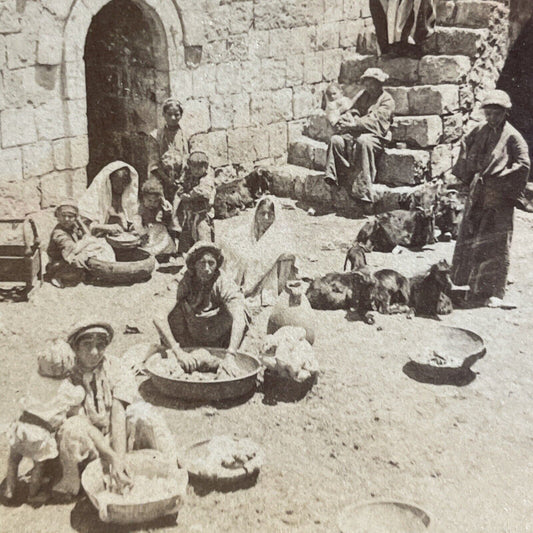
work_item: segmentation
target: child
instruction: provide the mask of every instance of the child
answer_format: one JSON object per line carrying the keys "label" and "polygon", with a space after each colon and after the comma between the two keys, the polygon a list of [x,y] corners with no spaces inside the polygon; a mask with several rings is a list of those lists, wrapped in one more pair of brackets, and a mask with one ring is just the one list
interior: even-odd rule
{"label": "child", "polygon": [[172,205],[165,198],[162,184],[159,180],[152,176],[143,185],[141,191],[141,204],[139,209],[139,213],[134,219],[134,226],[135,230],[141,237],[142,247],[156,257],[163,255],[172,254],[175,252],[175,245],[168,229],[172,221]]}
{"label": "child", "polygon": [[[68,381],[60,381],[56,380],[41,380],[41,384],[31,387],[31,396],[25,400],[23,413],[11,428],[9,436],[10,449],[6,479],[5,496],[10,501],[14,496],[18,479],[18,467],[23,457],[32,459],[34,464],[30,479],[28,501],[32,503],[37,503],[46,499],[43,494],[39,492],[41,488],[43,469],[45,461],[58,457],[58,451],[55,434],[70,413],[80,407],[85,394],[82,387],[74,385]],[[57,378],[64,378],[74,365],[74,355],[68,343],[56,339],[39,359],[39,375]],[[46,394],[50,388],[56,388],[59,383],[59,388],[49,401],[40,401],[34,396],[40,392]]]}
{"label": "child", "polygon": [[71,284],[75,285],[83,281],[85,274],[85,270],[76,262],[74,251],[78,242],[81,241],[85,234],[85,230],[79,219],[78,207],[74,200],[67,199],[61,202],[55,210],[55,216],[58,222],[51,234],[49,245],[47,251],[49,258],[49,262],[46,269],[46,274],[52,284],[57,287],[62,288],[66,284]]}
{"label": "child", "polygon": [[184,172],[179,183],[174,203],[175,223],[177,227],[181,228],[181,233],[179,239],[178,252],[185,253],[198,241],[209,241],[214,242],[214,212],[213,208],[216,191],[213,171],[210,167],[207,155],[200,151],[193,151],[188,158]]}
{"label": "child", "polygon": [[72,384],[83,387],[84,395],[80,414],[67,418],[58,432],[59,454],[64,477],[53,488],[58,499],[67,500],[77,495],[80,489],[80,477],[79,464],[86,459],[100,456],[107,465],[115,484],[124,486],[131,483],[124,461],[126,452],[143,447],[147,447],[158,450],[168,457],[169,466],[176,461],[176,452],[173,437],[161,416],[154,409],[140,401],[134,377],[122,360],[106,356],[106,350],[113,337],[113,329],[109,324],[90,320],[79,323],[69,335],[68,342],[75,354],[75,363],[69,378]]}
{"label": "child", "polygon": [[343,95],[341,88],[337,83],[331,83],[326,89],[324,94],[323,107],[325,111],[327,120],[333,128],[340,119],[341,115],[349,110],[353,104],[353,100],[348,97]]}
{"label": "child", "polygon": [[46,276],[55,287],[62,288],[67,285],[76,285],[85,279],[88,258],[95,257],[105,261],[115,261],[115,256],[113,250],[105,240],[91,236],[79,216],[77,204],[72,200],[68,199],[63,201],[57,206],[55,213],[58,223],[52,231],[47,252],[50,259],[46,269]]}

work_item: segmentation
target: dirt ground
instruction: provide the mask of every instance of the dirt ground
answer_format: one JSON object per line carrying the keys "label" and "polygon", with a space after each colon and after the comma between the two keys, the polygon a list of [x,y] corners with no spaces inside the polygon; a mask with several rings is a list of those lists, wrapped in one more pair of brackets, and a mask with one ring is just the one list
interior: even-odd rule
{"label": "dirt ground", "polygon": [[[530,358],[533,284],[533,216],[518,212],[513,246],[509,298],[519,305],[517,310],[457,310],[440,323],[470,328],[484,338],[488,354],[473,366],[474,374],[462,385],[434,385],[413,380],[402,370],[412,354],[424,347],[417,343],[417,328],[438,328],[437,321],[418,318],[410,321],[401,316],[378,316],[374,326],[346,319],[346,312],[316,312],[317,332],[316,351],[322,371],[316,387],[301,402],[269,405],[260,391],[245,403],[217,408],[206,406],[193,408],[164,399],[145,386],[145,394],[161,407],[181,447],[223,432],[253,439],[263,446],[267,460],[255,487],[235,492],[197,494],[190,488],[176,525],[167,519],[139,531],[184,532],[337,532],[337,513],[348,504],[362,500],[390,498],[414,502],[430,513],[434,532],[520,533],[533,532],[533,365]],[[47,284],[34,293],[29,303],[0,303],[0,360],[4,370],[1,374],[0,423],[5,429],[16,414],[19,401],[25,393],[29,374],[36,371],[36,358],[43,340],[65,329],[80,314],[89,310],[112,323],[118,333],[109,350],[119,354],[133,344],[157,339],[150,320],[165,298],[172,297],[172,275],[156,272],[150,282],[129,287],[110,288],[87,286],[58,290]],[[341,269],[344,251],[363,222],[329,215],[311,217],[302,208],[286,211],[296,236],[305,276]],[[134,529],[103,525],[85,497],[73,505],[31,507],[24,503],[0,507],[0,530],[5,533],[126,532]],[[422,272],[441,257],[450,260],[454,243],[440,243],[423,252],[406,251],[398,255],[371,253],[370,267],[393,267],[407,275]],[[219,233],[242,222],[242,216],[217,223]],[[4,435],[0,440],[0,463],[6,464],[7,441]],[[123,335],[126,325],[137,325],[142,334]]]}

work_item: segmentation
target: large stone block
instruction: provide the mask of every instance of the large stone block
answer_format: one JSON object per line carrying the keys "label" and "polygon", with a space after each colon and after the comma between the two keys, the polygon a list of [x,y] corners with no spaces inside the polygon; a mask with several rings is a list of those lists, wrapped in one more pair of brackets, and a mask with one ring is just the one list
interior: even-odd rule
{"label": "large stone block", "polygon": [[237,128],[228,131],[228,156],[231,163],[239,163],[256,161],[268,158],[268,131],[264,128]]}
{"label": "large stone block", "polygon": [[53,156],[54,166],[56,170],[61,170],[72,169],[82,167],[87,165],[89,157],[88,148],[88,138],[87,135],[70,138],[65,138],[59,139],[53,142]]}
{"label": "large stone block", "polygon": [[340,46],[344,48],[357,47],[359,41],[359,37],[364,31],[364,22],[361,18],[357,20],[345,20],[340,23]]}
{"label": "large stone block", "polygon": [[54,160],[52,148],[52,143],[48,141],[42,141],[37,143],[23,146],[22,150],[23,158],[23,170],[25,178],[36,177],[46,174],[54,170]]}
{"label": "large stone block", "polygon": [[64,198],[66,198],[72,195],[71,173],[68,171],[63,171],[61,172],[55,171],[41,177],[40,181],[41,193],[41,208],[48,208],[56,205]]}
{"label": "large stone block", "polygon": [[65,128],[64,126],[65,131],[63,135],[58,135],[57,138],[68,136],[70,137],[83,136],[87,134],[87,118],[86,99],[80,99],[78,100],[69,100],[65,102],[66,115]]}
{"label": "large stone block", "polygon": [[242,74],[240,64],[236,63],[228,63],[226,64],[219,64],[217,67],[216,81],[217,93],[222,94],[233,94],[241,92],[242,80]]}
{"label": "large stone block", "polygon": [[411,87],[387,87],[386,90],[393,98],[395,102],[395,115],[406,115],[413,114],[410,109],[409,104],[409,94],[412,89]]}
{"label": "large stone block", "polygon": [[374,195],[375,201],[374,208],[376,214],[387,212],[398,209],[406,209],[409,205],[410,199],[417,187],[410,186],[390,187],[384,184],[374,184]]}
{"label": "large stone block", "polygon": [[23,176],[21,151],[20,148],[8,148],[6,149],[0,150],[0,184],[22,180]]}
{"label": "large stone block", "polygon": [[62,56],[62,27],[58,20],[48,13],[43,15],[40,22],[38,39],[37,44],[37,63],[41,65],[60,65]]}
{"label": "large stone block", "polygon": [[391,128],[393,140],[404,142],[411,146],[424,148],[438,144],[443,132],[443,127],[441,118],[436,115],[429,115],[427,116],[413,116],[395,117]]}
{"label": "large stone block", "polygon": [[325,3],[324,22],[330,22],[341,21],[343,18],[343,0],[330,0]]}
{"label": "large stone block", "polygon": [[377,59],[375,56],[354,54],[344,59],[342,63],[339,78],[339,83],[349,84],[354,83],[359,81],[361,76],[367,68],[375,67],[377,63]]}
{"label": "large stone block", "polygon": [[229,15],[229,27],[230,33],[235,34],[246,33],[253,27],[253,20],[254,12],[253,14],[254,5],[253,1],[239,1],[241,2],[232,3]]}
{"label": "large stone block", "polygon": [[302,138],[290,142],[288,153],[288,162],[291,164],[305,167],[316,170],[323,170],[325,167],[328,145],[325,143],[305,137],[300,137]]}
{"label": "large stone block", "polygon": [[0,181],[0,197],[2,200],[0,203],[0,218],[24,218],[27,214],[40,210],[40,201],[39,178],[33,178],[28,180],[22,180],[10,182],[4,182]]}
{"label": "large stone block", "polygon": [[216,65],[201,65],[192,72],[192,84],[193,94],[197,97],[201,97],[214,95],[216,91]]}
{"label": "large stone block", "polygon": [[452,167],[452,160],[454,147],[450,144],[442,144],[435,147],[431,154],[431,177],[434,178],[438,177],[450,171]]}
{"label": "large stone block", "polygon": [[338,79],[342,62],[342,50],[327,50],[323,52],[323,79],[326,81],[333,81]]}
{"label": "large stone block", "polygon": [[464,81],[471,68],[471,62],[469,58],[463,55],[446,56],[425,56],[420,61],[419,70],[420,80],[422,84],[434,85],[450,83],[460,84]]}
{"label": "large stone block", "polygon": [[210,129],[211,125],[208,101],[205,99],[197,99],[193,100],[188,100],[184,105],[184,114],[181,123],[182,128],[189,135],[206,132]]}
{"label": "large stone block", "polygon": [[8,35],[6,39],[7,57],[9,69],[14,69],[34,65],[36,62],[36,38],[20,33]]}
{"label": "large stone block", "polygon": [[87,168],[83,167],[70,171],[70,180],[71,196],[75,199],[79,199],[87,189],[87,174],[86,169]]}
{"label": "large stone block", "polygon": [[501,2],[485,0],[461,0],[457,1],[450,0],[437,3],[437,19],[439,24],[449,26],[461,26],[473,28],[488,28],[495,9],[501,6]]}
{"label": "large stone block", "polygon": [[306,54],[304,58],[304,82],[307,84],[318,83],[322,81],[323,63],[323,56],[321,52],[314,52],[316,53]]}
{"label": "large stone block", "polygon": [[316,44],[318,50],[327,50],[337,48],[339,47],[339,24],[335,22],[330,22],[328,23],[317,25]]}
{"label": "large stone block", "polygon": [[291,87],[302,85],[304,81],[304,55],[291,55],[287,58],[286,67],[286,86]]}
{"label": "large stone block", "polygon": [[270,32],[266,31],[250,30],[248,35],[249,51],[249,57],[252,59],[271,57],[270,46]]}
{"label": "large stone block", "polygon": [[256,29],[266,30],[278,28],[289,28],[315,25],[323,19],[324,13],[324,3],[320,0],[263,0],[255,3],[254,22]]}
{"label": "large stone block", "polygon": [[284,61],[273,59],[264,59],[261,61],[262,81],[261,87],[265,90],[282,89],[286,84],[286,62]]}
{"label": "large stone block", "polygon": [[1,135],[2,147],[5,148],[33,143],[37,141],[37,132],[35,122],[35,116],[33,108],[24,108],[20,109],[6,109],[0,113]]}
{"label": "large stone block", "polygon": [[251,119],[253,124],[258,125],[264,125],[285,120],[290,120],[292,117],[292,90],[287,88],[278,91],[257,93],[252,95],[251,102]]}
{"label": "large stone block", "polygon": [[25,69],[11,70],[5,69],[3,73],[3,89],[0,96],[3,100],[3,104],[2,108],[22,107],[25,103],[26,99],[25,80]]}
{"label": "large stone block", "polygon": [[17,9],[17,0],[3,0],[0,4],[0,34],[6,34],[19,32],[21,28],[20,15]]}
{"label": "large stone block", "polygon": [[191,137],[190,142],[191,150],[200,150],[205,152],[209,158],[210,165],[214,167],[220,167],[228,164],[228,150],[227,135],[226,131],[217,131],[204,134],[197,134]]}
{"label": "large stone block", "polygon": [[322,99],[323,92],[319,86],[315,85],[316,86],[310,86],[294,87],[293,98],[293,114],[294,118],[303,118],[308,116],[320,108]]}
{"label": "large stone block", "polygon": [[378,63],[378,66],[384,70],[390,77],[387,83],[394,85],[400,85],[408,83],[411,84],[417,83],[418,77],[419,60],[405,57],[399,57],[397,58],[381,58]]}
{"label": "large stone block", "polygon": [[379,183],[393,186],[410,185],[423,182],[429,174],[430,153],[422,150],[398,149],[386,149],[378,161],[377,182]]}
{"label": "large stone block", "polygon": [[[85,135],[87,131],[86,105],[85,100],[71,100],[64,103],[60,100],[53,100],[39,106],[35,110],[35,121],[39,139],[42,140],[54,140],[65,136],[64,115],[64,104],[67,108],[67,113],[69,124],[72,128],[72,135]],[[70,115],[71,110],[76,115]],[[73,102],[79,102],[78,106]],[[69,108],[72,103],[72,109]],[[83,131],[79,131],[82,129],[83,124]]]}
{"label": "large stone block", "polygon": [[[195,94],[192,87],[192,72],[184,69],[181,69],[169,72],[170,86],[170,94],[183,102]],[[166,91],[166,83],[158,83],[156,87],[156,93],[160,99]],[[210,87],[214,90],[215,85],[214,84]]]}
{"label": "large stone block", "polygon": [[239,35],[233,35],[228,38],[226,42],[227,54],[227,61],[244,61],[249,59],[248,42],[248,38],[244,33]]}
{"label": "large stone block", "polygon": [[324,180],[324,173],[314,174],[308,176],[304,185],[304,199],[307,201],[331,206],[333,198],[332,189]]}
{"label": "large stone block", "polygon": [[85,70],[85,63],[82,61],[76,61],[64,63],[64,74],[63,78],[64,86],[64,94],[67,99],[82,99],[86,97]]}
{"label": "large stone block", "polygon": [[274,158],[281,158],[287,156],[288,144],[288,130],[286,121],[272,124],[267,127],[269,139],[269,157]]}
{"label": "large stone block", "polygon": [[410,115],[428,115],[435,114],[439,115],[446,114],[456,111],[459,107],[459,90],[457,85],[447,84],[442,85],[416,86],[408,89],[408,98]]}
{"label": "large stone block", "polygon": [[452,55],[457,54],[473,57],[479,52],[481,44],[488,35],[488,29],[452,28],[443,27],[438,29],[435,34],[436,42],[436,54]]}
{"label": "large stone block", "polygon": [[60,19],[66,19],[70,11],[71,7],[73,3],[73,0],[40,0],[45,8],[52,13],[53,13]]}
{"label": "large stone block", "polygon": [[461,113],[457,113],[449,116],[443,117],[443,130],[442,143],[450,143],[456,141],[461,138],[463,134],[464,118]]}

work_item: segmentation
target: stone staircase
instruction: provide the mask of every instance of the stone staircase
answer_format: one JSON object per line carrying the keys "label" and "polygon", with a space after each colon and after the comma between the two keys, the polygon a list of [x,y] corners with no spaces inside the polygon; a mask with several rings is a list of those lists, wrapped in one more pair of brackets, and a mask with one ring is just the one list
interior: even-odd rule
{"label": "stone staircase", "polygon": [[[380,159],[378,167],[376,211],[383,211],[405,207],[408,196],[434,178],[444,175],[451,168],[459,149],[458,144],[468,123],[479,114],[479,101],[484,91],[494,87],[506,56],[508,13],[502,2],[486,0],[447,0],[439,2],[436,33],[424,44],[424,54],[420,59],[404,58],[380,58],[375,56],[355,54],[344,58],[338,82],[347,88],[354,87],[367,67],[378,66],[390,75],[388,90],[396,102],[396,112],[392,128],[392,142]],[[272,168],[274,194],[332,205],[336,208],[356,208],[344,192],[331,191],[321,181],[322,171],[325,167],[327,142],[332,132],[321,110],[309,117],[300,134],[290,140],[287,168]]]}

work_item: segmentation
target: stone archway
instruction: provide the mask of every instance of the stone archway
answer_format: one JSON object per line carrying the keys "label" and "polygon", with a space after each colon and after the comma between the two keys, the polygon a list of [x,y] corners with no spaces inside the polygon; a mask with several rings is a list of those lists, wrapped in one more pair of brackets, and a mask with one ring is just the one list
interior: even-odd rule
{"label": "stone archway", "polygon": [[[84,58],[87,38],[93,21],[113,0],[73,0],[66,16],[66,20],[62,33],[63,43],[61,57],[61,78],[64,132],[78,152],[90,152],[95,139],[91,130],[91,143],[88,134],[86,66]],[[182,26],[176,0],[126,0],[128,11],[134,8],[140,12],[142,23],[150,32],[158,81],[154,88],[155,100],[158,106],[168,96],[170,82],[170,92],[177,92],[177,87],[173,87],[178,79],[177,73],[185,68],[183,48]],[[81,168],[73,181],[72,194],[77,197],[83,192],[94,176],[96,164],[91,164],[90,169]],[[135,123],[141,125],[133,131],[145,133],[149,128],[161,124],[163,120],[161,112],[155,117],[149,112],[149,120],[134,119]],[[146,117],[141,105],[137,111],[140,117]],[[139,173],[143,175],[143,162]]]}
{"label": "stone archway", "polygon": [[87,169],[89,181],[105,165],[115,160],[120,159],[134,166],[142,177],[146,176],[148,152],[148,133],[157,127],[160,102],[169,95],[169,73],[167,47],[163,28],[158,20],[142,4],[126,0],[112,0],[94,16],[87,34],[84,57],[87,98],[87,120],[89,148],[89,163]]}

